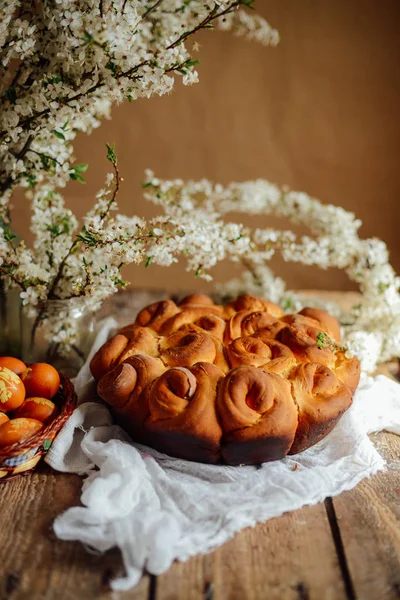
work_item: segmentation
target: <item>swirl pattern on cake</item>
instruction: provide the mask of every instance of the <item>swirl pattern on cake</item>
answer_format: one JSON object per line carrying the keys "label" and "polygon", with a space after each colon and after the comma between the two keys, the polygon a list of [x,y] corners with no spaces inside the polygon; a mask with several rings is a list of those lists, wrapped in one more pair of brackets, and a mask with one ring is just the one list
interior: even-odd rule
{"label": "swirl pattern on cake", "polygon": [[304,451],[318,442],[330,432],[351,404],[360,377],[360,365],[357,358],[349,358],[340,343],[340,328],[336,319],[325,311],[308,307],[295,314],[284,314],[280,307],[266,300],[245,294],[225,305],[216,305],[209,296],[192,293],[177,304],[171,300],[154,303],[140,311],[134,323],[124,327],[98,350],[91,362],[91,370],[96,382],[99,396],[110,405],[117,420],[137,440],[169,455],[193,461],[233,465],[261,463]]}

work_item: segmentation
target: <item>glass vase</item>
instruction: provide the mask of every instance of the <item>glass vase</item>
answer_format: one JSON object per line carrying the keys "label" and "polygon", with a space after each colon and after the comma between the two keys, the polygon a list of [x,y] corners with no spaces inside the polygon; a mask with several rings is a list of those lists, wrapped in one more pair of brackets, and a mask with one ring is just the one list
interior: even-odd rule
{"label": "glass vase", "polygon": [[21,322],[22,306],[19,295],[19,291],[14,289],[7,290],[3,280],[0,277],[0,355],[21,356],[21,338],[22,340]]}
{"label": "glass vase", "polygon": [[5,355],[17,356],[27,363],[46,362],[52,365],[69,378],[74,377],[85,363],[94,340],[95,334],[95,316],[93,312],[88,311],[84,305],[75,305],[69,300],[48,300],[40,306],[35,314],[29,314],[22,305],[19,296],[18,290],[8,290],[0,301],[0,354]]}

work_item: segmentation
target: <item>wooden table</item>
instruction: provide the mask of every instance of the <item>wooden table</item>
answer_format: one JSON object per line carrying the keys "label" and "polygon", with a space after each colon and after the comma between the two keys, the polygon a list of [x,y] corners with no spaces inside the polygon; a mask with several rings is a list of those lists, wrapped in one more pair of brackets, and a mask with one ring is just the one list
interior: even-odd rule
{"label": "wooden table", "polygon": [[[383,433],[372,436],[379,450],[388,461],[388,469],[362,482],[353,490],[314,506],[304,508],[243,531],[212,553],[195,557],[184,563],[175,563],[168,572],[158,577],[145,575],[135,589],[124,593],[110,593],[108,584],[110,579],[123,571],[119,552],[113,550],[102,556],[88,553],[81,544],[57,540],[52,530],[52,524],[56,516],[69,507],[79,503],[81,480],[78,476],[56,473],[43,464],[35,474],[0,486],[0,600],[89,600],[93,598],[119,600],[329,600],[353,599],[390,600],[400,598],[400,436]],[[111,303],[122,323],[128,322],[131,311],[149,301],[149,294],[117,295]],[[351,297],[339,295],[339,300],[350,301]]]}

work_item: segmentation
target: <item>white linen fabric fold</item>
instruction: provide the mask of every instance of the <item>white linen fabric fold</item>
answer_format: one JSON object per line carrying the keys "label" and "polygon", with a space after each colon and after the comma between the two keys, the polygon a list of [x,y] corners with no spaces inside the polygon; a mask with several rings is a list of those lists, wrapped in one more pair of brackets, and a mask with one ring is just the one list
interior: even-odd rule
{"label": "white linen fabric fold", "polygon": [[[83,506],[70,508],[55,520],[54,529],[57,536],[65,540],[78,540],[101,552],[117,546],[121,551],[126,573],[110,583],[114,590],[126,590],[137,583],[145,570],[156,575],[166,571],[175,559],[184,560],[196,554],[204,553],[224,543],[239,530],[306,505],[313,504],[352,488],[361,480],[384,468],[385,463],[368,437],[368,433],[385,430],[400,434],[400,385],[384,376],[371,377],[363,376],[352,406],[344,415],[336,427],[325,439],[301,454],[263,465],[238,467],[207,465],[173,458],[141,445],[132,443],[121,428],[112,424],[112,418],[106,406],[97,402],[85,402],[79,406],[58,436],[45,459],[54,469],[86,475],[82,489],[81,501]],[[86,364],[75,381],[79,396],[88,399],[91,387],[90,372]],[[108,319],[98,336],[91,354],[102,344],[115,323]]]}

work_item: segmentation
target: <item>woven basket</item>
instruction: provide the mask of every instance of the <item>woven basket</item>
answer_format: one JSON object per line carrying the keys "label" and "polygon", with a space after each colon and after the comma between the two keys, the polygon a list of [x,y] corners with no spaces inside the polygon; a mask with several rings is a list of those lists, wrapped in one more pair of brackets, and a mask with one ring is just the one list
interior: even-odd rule
{"label": "woven basket", "polygon": [[42,428],[38,433],[20,443],[11,444],[0,449],[0,483],[5,482],[20,476],[30,474],[34,469],[40,460],[42,456],[46,454],[58,432],[71,415],[77,403],[77,397],[72,382],[65,376],[59,373],[61,382],[60,388],[56,395],[52,400],[59,409],[59,413],[57,417],[47,425]]}

